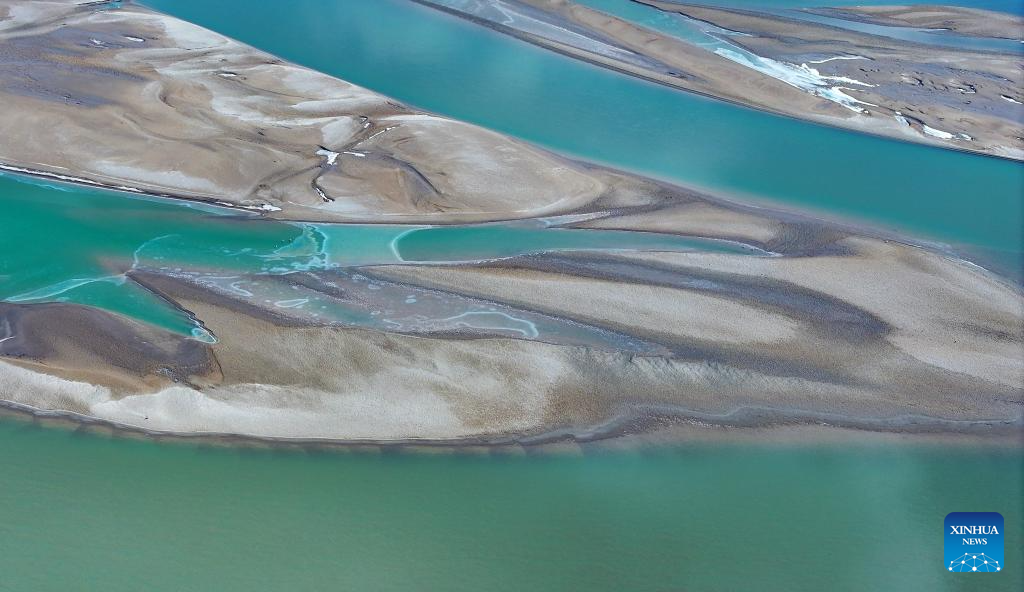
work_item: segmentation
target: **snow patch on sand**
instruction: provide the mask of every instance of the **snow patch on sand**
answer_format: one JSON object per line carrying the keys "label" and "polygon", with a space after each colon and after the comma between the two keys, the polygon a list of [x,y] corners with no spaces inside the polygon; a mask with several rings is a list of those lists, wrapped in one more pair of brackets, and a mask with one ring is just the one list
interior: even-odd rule
{"label": "snow patch on sand", "polygon": [[928,126],[929,125],[922,125],[922,130],[924,134],[934,137],[947,140],[953,139],[955,137],[954,134]]}
{"label": "snow patch on sand", "polygon": [[805,63],[798,65],[766,58],[742,51],[719,47],[714,50],[715,54],[779,80],[794,87],[839,104],[846,108],[859,113],[867,112],[861,105],[872,106],[876,105],[862,101],[843,92],[846,88],[832,84],[837,83],[853,84],[872,88],[874,85],[846,77],[822,75],[818,70],[809,66]]}
{"label": "snow patch on sand", "polygon": [[140,189],[132,187],[120,185],[109,185],[84,178],[25,168],[8,165],[0,164],[0,170],[4,170],[55,179],[94,186],[116,189],[136,193],[144,193]]}
{"label": "snow patch on sand", "polygon": [[323,148],[317,150],[315,154],[326,158],[326,163],[328,166],[332,166],[335,164],[338,157],[340,153],[336,152]]}
{"label": "snow patch on sand", "polygon": [[812,60],[807,63],[818,64],[826,63],[831,61],[844,60],[865,60],[870,59],[864,56],[854,55],[841,55],[839,56],[835,56],[819,60]]}

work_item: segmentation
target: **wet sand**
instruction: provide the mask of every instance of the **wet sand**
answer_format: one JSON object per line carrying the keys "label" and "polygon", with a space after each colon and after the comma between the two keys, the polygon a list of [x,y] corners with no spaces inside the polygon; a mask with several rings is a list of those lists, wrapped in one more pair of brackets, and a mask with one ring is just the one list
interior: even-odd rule
{"label": "wet sand", "polygon": [[[489,302],[515,313],[540,315],[657,345],[661,354],[562,343],[558,335],[516,340],[481,327],[454,333],[386,333],[279,315],[271,305],[219,293],[174,275],[133,272],[131,278],[194,314],[219,339],[215,344],[201,343],[88,308],[66,305],[4,305],[9,332],[18,338],[0,343],[6,400],[34,408],[68,411],[151,432],[237,434],[256,437],[310,440],[497,443],[604,438],[649,430],[815,424],[900,433],[962,433],[1003,437],[1020,429],[1024,385],[1021,291],[962,261],[901,243],[858,235],[823,223],[764,217],[756,232],[781,254],[770,257],[708,253],[563,253],[529,256],[470,265],[400,265],[357,268],[367,279]],[[716,208],[708,202],[663,209],[660,223],[683,220],[692,232],[700,224],[686,213]],[[743,240],[746,212],[734,228],[720,223],[730,212],[721,206],[708,225]],[[583,226],[631,226],[642,224],[623,211],[619,216],[579,223]]]}
{"label": "wet sand", "polygon": [[[0,168],[235,206],[280,218],[329,221],[452,223],[537,217],[576,211],[592,204],[641,201],[656,188],[645,180],[576,162],[482,128],[407,108],[371,91],[290,63],[197,26],[131,4],[105,11],[72,2],[0,2],[0,102]],[[515,203],[508,202],[508,186],[517,188]]]}
{"label": "wet sand", "polygon": [[[500,10],[487,3],[464,3],[453,0],[415,0],[547,48],[612,69],[671,86],[787,116],[903,140],[1015,159],[1024,159],[1024,141],[1020,127],[1022,94],[1021,54],[1006,54],[921,45],[763,13],[652,0],[636,0],[657,9],[686,16],[738,33],[744,36],[727,36],[729,42],[787,66],[813,68],[817,76],[836,77],[832,87],[862,102],[845,106],[671,36],[566,0],[501,0]],[[906,18],[933,14],[927,7],[901,14]]]}
{"label": "wet sand", "polygon": [[941,31],[953,31],[961,35],[989,38],[1020,40],[1024,39],[1024,17],[1000,12],[955,6],[931,5],[895,5],[891,6],[858,6],[835,8],[808,9],[812,12],[829,16],[888,26],[911,27]]}
{"label": "wet sand", "polygon": [[[643,0],[647,4],[752,35],[731,40],[759,55],[783,62],[798,64],[807,63],[824,75],[858,81],[841,87],[862,102],[863,112],[853,117],[853,128],[918,142],[928,143],[1021,160],[1024,156],[1024,139],[1021,127],[1021,90],[1024,86],[1021,54],[1003,54],[914,44],[797,20],[738,10],[729,10]],[[835,57],[860,57],[866,59],[829,59]]]}
{"label": "wet sand", "polygon": [[[70,68],[82,78],[56,76],[44,85],[46,68],[14,94],[6,87],[0,121],[8,132],[0,160],[59,174],[177,196],[229,202],[284,217],[345,220],[450,222],[559,213],[578,214],[554,223],[580,228],[611,228],[729,239],[773,254],[577,252],[543,254],[465,264],[375,266],[347,270],[395,286],[464,298],[649,345],[647,349],[585,345],[557,333],[536,338],[513,338],[485,327],[467,327],[457,332],[383,332],[283,315],[261,302],[228,296],[171,273],[130,272],[130,279],[193,313],[218,339],[205,344],[89,307],[60,304],[0,304],[0,397],[21,411],[84,418],[141,433],[236,435],[276,440],[482,445],[584,441],[657,433],[669,440],[697,431],[816,424],[895,433],[964,434],[981,438],[1016,438],[1024,422],[1024,299],[1019,288],[929,245],[912,245],[893,235],[737,203],[642,178],[581,164],[472,126],[402,108],[373,93],[275,59],[209,32],[135,7],[99,14],[64,3],[1,4],[0,43],[22,59]],[[358,182],[332,168],[343,148],[368,161]],[[330,271],[286,277],[310,290],[330,290]],[[42,89],[66,80],[75,101],[96,101],[90,109],[45,94]],[[7,159],[34,151],[50,166]],[[115,33],[141,48],[113,47]],[[97,149],[96,128],[113,139]],[[438,146],[466,151],[451,159]],[[505,186],[524,187],[510,202]],[[47,141],[62,149],[43,153]]]}

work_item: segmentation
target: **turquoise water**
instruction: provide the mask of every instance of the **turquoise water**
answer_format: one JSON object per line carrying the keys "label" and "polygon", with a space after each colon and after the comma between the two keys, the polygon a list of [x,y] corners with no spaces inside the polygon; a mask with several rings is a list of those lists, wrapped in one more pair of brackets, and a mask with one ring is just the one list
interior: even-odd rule
{"label": "turquoise water", "polygon": [[673,90],[582,63],[404,0],[267,2],[176,0],[148,0],[145,4],[211,28],[288,59],[341,77],[420,107],[484,125],[570,154],[722,192],[872,221],[952,243],[962,243],[1019,256],[1022,243],[1024,164],[882,139],[765,114]]}
{"label": "turquoise water", "polygon": [[[1018,590],[1024,587],[1022,544],[1024,473],[1020,449],[883,444],[696,444],[645,452],[588,452],[580,456],[355,454],[228,449],[109,438],[0,418],[0,591],[268,590],[781,590]],[[1019,165],[868,138],[763,115],[663,89],[574,63],[408,4],[384,0],[370,2],[210,3],[168,0],[165,6],[219,23],[217,29],[266,46],[276,44],[406,101],[472,119],[586,156],[731,191],[757,191],[790,203],[872,219],[952,240],[1013,250],[1021,210],[1011,191],[1022,180]],[[349,227],[268,222],[224,210],[4,177],[0,179],[0,297],[69,298],[184,331],[195,328],[174,309],[160,309],[119,275],[132,266],[195,273],[254,272],[267,281],[299,269],[407,258],[430,261],[565,248],[735,248],[631,233],[585,234],[508,225],[463,228]],[[943,517],[950,511],[1000,511],[1006,519],[1006,569],[998,574],[949,574],[942,563]],[[73,287],[61,282],[100,278]]]}
{"label": "turquoise water", "polygon": [[[1018,40],[981,38],[909,27],[885,26],[827,17],[809,13],[799,9],[827,6],[841,6],[845,3],[818,2],[804,7],[790,6],[780,7],[722,4],[724,8],[736,7],[767,12],[789,18],[796,18],[875,35],[924,44],[978,50],[1021,53],[1024,47]],[[700,33],[706,26],[694,27],[691,19],[630,0],[574,0],[578,3],[617,16],[626,20],[682,39],[700,45],[708,44],[708,36]],[[872,4],[871,2],[856,2],[849,0],[845,4],[853,6]],[[880,1],[875,4],[886,4]],[[726,37],[718,34],[721,39]]]}
{"label": "turquoise water", "polygon": [[[1021,549],[1022,489],[1019,452],[885,444],[800,446],[694,445],[648,453],[590,453],[581,457],[532,457],[268,452],[203,448],[104,438],[0,420],[0,589],[133,591],[235,590],[656,591],[674,590],[853,591],[1019,590],[1024,583]],[[1000,511],[1006,520],[1006,569],[998,574],[950,574],[943,566],[943,517],[953,510]]]}
{"label": "turquoise water", "polygon": [[[795,8],[806,8],[828,6],[833,7],[867,5],[886,5],[929,4],[920,2],[915,3],[905,2],[900,3],[893,0],[703,0],[691,2],[679,0],[680,3],[698,4],[755,10]],[[1017,14],[1024,14],[1024,4],[1019,0],[950,0],[941,2],[929,2],[935,4],[992,10]],[[623,2],[632,2],[632,0],[611,0]]]}
{"label": "turquoise water", "polygon": [[[547,228],[539,223],[526,223],[441,227],[385,225],[340,225],[274,222],[228,209],[153,198],[0,174],[0,209],[6,213],[0,222],[0,300],[22,303],[66,302],[99,307],[209,342],[215,339],[188,313],[148,291],[125,275],[130,271],[155,271],[228,287],[234,297],[274,301],[279,307],[315,313],[318,321],[366,324],[312,292],[298,292],[275,281],[259,282],[259,278],[273,278],[304,271],[328,271],[357,265],[497,259],[532,253],[572,250],[632,250],[707,251],[759,254],[737,244],[654,233]],[[61,237],[55,241],[41,237]]]}
{"label": "turquoise water", "polygon": [[928,45],[946,46],[966,49],[1019,54],[1024,51],[1024,47],[1019,40],[983,38],[961,35],[952,32],[908,27],[877,25],[813,14],[803,11],[779,10],[775,12],[782,16],[810,21],[841,28]]}

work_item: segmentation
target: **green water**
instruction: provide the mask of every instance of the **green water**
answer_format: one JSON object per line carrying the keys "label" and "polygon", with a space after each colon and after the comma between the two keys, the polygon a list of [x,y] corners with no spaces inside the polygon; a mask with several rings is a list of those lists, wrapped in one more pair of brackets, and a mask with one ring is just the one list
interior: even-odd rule
{"label": "green water", "polygon": [[[695,4],[755,10],[834,6],[832,7],[848,6],[893,5],[893,0],[829,0],[825,2],[821,0],[702,0],[698,2],[692,2],[681,0],[668,0],[686,4]],[[941,5],[975,8],[1014,13],[1024,13],[1024,5],[1018,0],[945,0]],[[614,2],[628,3],[634,0],[610,0]]]}
{"label": "green water", "polygon": [[[571,250],[701,250],[756,254],[754,250],[722,241],[701,240],[655,233],[547,228],[538,223],[442,227],[383,225],[340,225],[274,222],[226,209],[35,180],[27,177],[0,175],[0,249],[0,300],[23,303],[68,302],[98,307],[208,341],[215,340],[195,318],[137,284],[124,274],[132,269],[189,275],[189,279],[276,276],[311,270],[324,271],[357,265],[414,262],[469,261],[509,257],[530,253]],[[294,299],[281,299],[281,306],[293,308]],[[337,312],[350,321],[352,316]]]}
{"label": "green water", "polygon": [[[849,6],[894,5],[893,0],[820,0],[702,0],[698,2],[692,2],[681,0],[674,0],[678,3],[687,4],[695,4],[754,10],[801,8],[829,6],[834,7]],[[957,6],[984,9],[1019,14],[1024,14],[1024,5],[1018,0],[945,0],[940,3],[930,3],[934,5],[939,4],[949,6]],[[598,0],[611,2],[632,3],[634,0]],[[904,5],[911,4],[926,4],[905,2]]]}
{"label": "green water", "polygon": [[1005,257],[1018,258],[1022,248],[1024,164],[882,139],[770,115],[687,94],[582,63],[405,0],[300,0],[256,3],[243,0],[146,0],[145,4],[208,27],[285,58],[337,76],[415,105],[540,143],[557,150],[713,190],[867,220],[949,242],[982,247]]}
{"label": "green water", "polygon": [[[1020,590],[1024,584],[1022,544],[1024,477],[1020,450],[909,445],[690,445],[653,452],[589,452],[582,456],[497,456],[311,453],[230,449],[113,439],[0,418],[0,591],[267,590]],[[649,85],[566,60],[424,9],[392,0],[267,2],[160,0],[151,3],[289,57],[423,106],[472,120],[574,153],[675,179],[871,219],[947,240],[1019,252],[1021,166],[1011,163],[873,139],[747,111]],[[274,278],[298,271],[368,263],[484,258],[570,248],[737,249],[732,245],[633,233],[597,233],[503,225],[450,228],[336,226],[259,221],[230,211],[0,176],[0,299],[28,302],[63,300],[97,306],[201,338],[207,337],[196,321],[126,279],[129,269]],[[942,520],[950,511],[999,511],[1006,517],[1006,568],[999,574],[949,574],[942,563]]]}
{"label": "green water", "polygon": [[[206,591],[298,590],[607,590],[611,591],[718,590],[928,590],[1018,590],[1022,587],[1020,455],[1016,453],[888,445],[798,446],[695,445],[649,453],[590,453],[581,457],[489,457],[270,452],[215,449],[101,438],[0,420],[0,590]],[[1000,511],[1006,519],[1006,568],[999,574],[950,574],[944,570],[942,550],[943,517],[953,510]]]}
{"label": "green water", "polygon": [[[730,7],[769,12],[789,18],[796,18],[875,35],[923,44],[966,49],[1019,53],[1024,50],[1018,40],[982,38],[910,27],[886,26],[828,17],[807,13],[794,4],[773,7],[764,3],[749,5],[740,3]],[[718,32],[715,37],[705,33],[706,25],[681,16],[630,0],[574,0],[579,3],[648,28],[654,29],[697,45],[707,47],[720,44],[729,37]],[[857,6],[871,3],[854,0],[846,0],[846,4]],[[734,51],[750,53],[741,47],[729,44]],[[842,6],[844,2],[827,2],[830,7]],[[820,0],[807,7],[822,7]],[[1003,8],[997,5],[983,7],[997,10]],[[876,4],[884,4],[886,0],[876,0]],[[728,9],[730,4],[722,4]]]}

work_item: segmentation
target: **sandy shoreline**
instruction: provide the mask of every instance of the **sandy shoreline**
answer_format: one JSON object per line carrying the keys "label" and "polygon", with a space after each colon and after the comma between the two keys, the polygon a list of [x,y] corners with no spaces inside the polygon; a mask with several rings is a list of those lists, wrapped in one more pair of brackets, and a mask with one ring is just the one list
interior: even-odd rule
{"label": "sandy shoreline", "polygon": [[[1020,136],[1020,112],[1011,101],[1024,101],[1017,91],[1021,87],[1019,55],[930,47],[761,13],[646,0],[641,3],[745,35],[724,37],[731,43],[772,60],[766,67],[793,78],[816,79],[821,91],[813,92],[682,40],[566,0],[502,0],[500,11],[492,11],[489,5],[451,0],[414,0],[571,57],[668,86],[792,118],[900,140],[1016,160],[1024,158],[1024,141]],[[902,87],[909,72],[927,88]],[[837,93],[856,98],[842,105],[825,97]],[[864,71],[863,63],[842,58],[855,55],[870,61],[871,71]],[[970,89],[970,98],[963,97],[960,88]]]}
{"label": "sandy shoreline", "polygon": [[[98,11],[67,1],[0,2],[0,43],[0,75],[9,81],[0,91],[6,108],[0,114],[0,161],[10,167],[84,179],[98,184],[240,207],[280,219],[375,223],[462,223],[542,217],[581,211],[599,202],[605,206],[643,201],[659,190],[646,180],[570,159],[480,127],[409,109],[386,97],[335,78],[290,63],[200,27],[128,3],[118,10]],[[510,205],[505,187],[518,187],[516,203]],[[96,142],[97,129],[104,129],[104,142]]]}
{"label": "sandy shoreline", "polygon": [[[772,258],[694,254],[589,255],[566,253],[468,266],[385,266],[358,270],[372,282],[393,282],[396,290],[437,291],[629,336],[668,349],[663,355],[636,355],[559,343],[558,333],[537,340],[507,339],[480,329],[456,335],[382,333],[281,317],[264,306],[161,275],[133,276],[149,289],[196,315],[220,340],[205,345],[83,307],[60,305],[6,305],[11,338],[0,345],[3,375],[10,391],[2,397],[20,404],[99,417],[116,424],[146,425],[153,432],[234,432],[290,439],[455,441],[520,440],[510,434],[592,433],[624,417],[636,418],[639,428],[697,421],[745,428],[786,423],[825,423],[868,430],[991,433],[990,422],[1020,430],[1020,335],[1011,329],[1019,319],[1020,294],[993,280],[981,291],[978,272],[922,251],[867,239],[851,239],[845,255],[829,246],[834,255]],[[870,281],[893,286],[880,270],[872,257],[907,284],[904,294],[878,299]],[[150,354],[131,346],[121,358],[110,354],[133,342],[152,344]],[[834,269],[838,283],[821,284],[821,264]],[[948,325],[946,315],[962,318],[966,325]],[[931,280],[934,265],[949,266]]]}
{"label": "sandy shoreline", "polygon": [[1019,424],[1000,422],[913,422],[911,418],[898,429],[887,423],[872,425],[858,420],[847,425],[841,418],[811,417],[777,417],[775,421],[767,421],[753,409],[748,416],[714,422],[705,417],[691,417],[681,413],[645,418],[620,418],[596,429],[578,433],[560,431],[451,440],[408,439],[404,440],[361,440],[278,438],[244,434],[157,431],[66,411],[42,409],[0,400],[0,419],[29,422],[46,428],[71,430],[101,436],[130,439],[139,438],[161,443],[221,446],[236,448],[377,453],[386,452],[432,452],[498,455],[579,453],[604,451],[661,450],[688,444],[717,443],[735,444],[752,443],[762,446],[814,443],[818,445],[849,443],[894,443],[913,445],[1024,447],[1024,431]]}
{"label": "sandy shoreline", "polygon": [[887,26],[911,27],[941,31],[953,31],[959,34],[977,37],[1019,40],[1024,39],[1024,17],[1000,12],[956,6],[932,5],[894,5],[892,6],[853,6],[838,8],[827,8],[809,9],[810,12],[834,17]]}
{"label": "sandy shoreline", "polygon": [[[384,314],[415,321],[386,331],[322,320],[162,269],[115,269],[133,283],[187,311],[218,337],[208,344],[93,308],[62,303],[0,304],[0,397],[17,409],[51,417],[76,417],[110,430],[231,440],[225,433],[247,434],[265,442],[385,442],[403,446],[513,446],[638,438],[657,433],[683,438],[706,429],[745,432],[780,426],[829,424],[845,430],[999,439],[1019,437],[1024,419],[1024,298],[1019,287],[926,244],[911,245],[885,232],[737,202],[562,157],[480,128],[402,107],[365,89],[289,64],[206,30],[132,6],[102,15],[65,2],[0,3],[0,49],[10,49],[11,64],[43,64],[40,75],[0,91],[10,109],[0,112],[0,160],[18,168],[147,194],[210,202],[287,220],[446,224],[568,215],[549,224],[580,229],[615,229],[729,240],[773,253],[582,251],[551,252],[459,264],[382,265],[308,271],[287,276],[243,276],[347,306],[394,302]],[[487,321],[438,330],[424,321],[470,306],[535,328],[517,337]],[[86,141],[98,128],[112,137],[101,150]]]}

